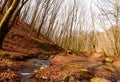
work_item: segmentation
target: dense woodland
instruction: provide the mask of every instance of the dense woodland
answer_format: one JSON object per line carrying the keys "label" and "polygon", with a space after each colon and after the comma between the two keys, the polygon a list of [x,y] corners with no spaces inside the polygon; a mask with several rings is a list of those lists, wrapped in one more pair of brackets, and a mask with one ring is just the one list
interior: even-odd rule
{"label": "dense woodland", "polygon": [[[100,0],[96,0],[96,4],[95,1],[91,1],[87,4],[86,5],[86,1],[76,0],[71,1],[59,0],[60,1],[51,0],[45,1],[47,0],[34,0],[36,1],[30,0],[22,0],[17,2],[17,0],[14,3],[17,5],[12,4],[12,0],[1,0],[1,14],[5,16],[1,19],[6,22],[10,21],[5,19],[9,18],[8,19],[12,16],[14,17],[13,23],[17,24],[17,19],[19,18],[32,26],[30,28],[32,33],[33,28],[34,29],[36,29],[36,33],[35,37],[37,38],[39,36],[39,32],[45,35],[51,39],[57,44],[62,47],[67,51],[71,51],[77,53],[77,54],[82,53],[86,53],[101,52],[105,54],[106,55],[119,55],[120,51],[119,46],[120,41],[119,40],[119,12],[120,14],[119,7],[119,0],[106,0],[102,1]],[[9,14],[11,16],[6,18],[4,17],[8,14],[10,5],[11,5],[11,9],[14,5],[13,12]],[[2,20],[1,22],[1,31],[2,29]],[[4,27],[3,30],[4,30],[8,27]],[[3,26],[4,26],[8,24],[3,24]],[[28,33],[28,35],[31,35],[31,33]],[[96,11],[94,7],[98,8],[96,9]],[[11,24],[10,27],[14,24]]]}
{"label": "dense woodland", "polygon": [[0,0],[0,82],[120,82],[120,41],[120,0]]}

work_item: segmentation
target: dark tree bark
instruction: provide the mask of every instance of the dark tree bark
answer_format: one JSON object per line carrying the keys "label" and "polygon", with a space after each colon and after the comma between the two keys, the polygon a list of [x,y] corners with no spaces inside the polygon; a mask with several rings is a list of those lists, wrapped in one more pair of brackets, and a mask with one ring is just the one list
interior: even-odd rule
{"label": "dark tree bark", "polygon": [[12,15],[16,9],[18,5],[20,0],[13,0],[13,1],[10,7],[6,12],[0,23],[0,49],[2,49],[2,44],[4,40],[5,36],[6,36],[10,29],[8,26],[9,21]]}
{"label": "dark tree bark", "polygon": [[1,14],[3,14],[3,10],[4,10],[6,3],[7,5],[8,0],[4,0],[6,1],[4,2],[0,11]]}

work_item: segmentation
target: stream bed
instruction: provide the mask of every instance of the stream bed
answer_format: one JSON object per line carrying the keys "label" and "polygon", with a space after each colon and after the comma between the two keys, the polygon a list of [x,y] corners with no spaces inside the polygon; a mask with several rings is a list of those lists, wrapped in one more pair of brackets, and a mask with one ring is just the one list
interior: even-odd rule
{"label": "stream bed", "polygon": [[34,58],[32,59],[31,59],[27,61],[26,60],[26,65],[27,65],[25,69],[24,67],[23,71],[22,69],[20,73],[22,82],[36,82],[38,81],[34,78],[29,78],[34,72],[35,70],[39,70],[41,66],[42,68],[43,66],[47,68],[48,67],[50,66],[50,61],[48,60],[43,60]]}

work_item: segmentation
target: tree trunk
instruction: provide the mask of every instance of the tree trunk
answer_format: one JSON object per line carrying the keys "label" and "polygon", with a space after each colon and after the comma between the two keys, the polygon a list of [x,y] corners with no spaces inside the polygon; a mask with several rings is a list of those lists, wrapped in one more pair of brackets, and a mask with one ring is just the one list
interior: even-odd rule
{"label": "tree trunk", "polygon": [[6,2],[4,2],[0,11],[1,14],[3,14],[3,10],[4,10],[6,3],[7,5],[7,0],[4,1]]}
{"label": "tree trunk", "polygon": [[37,32],[36,38],[38,38],[39,35],[43,25],[45,21],[45,18],[48,13],[49,9],[48,9],[50,1],[51,0],[48,0],[46,3],[46,4],[43,17],[42,18],[42,22],[41,22]]}
{"label": "tree trunk", "polygon": [[10,29],[15,23],[16,25],[19,19],[20,12],[24,5],[28,0],[25,1],[23,0],[21,5],[20,8],[19,7],[17,11],[16,9],[16,13],[14,15],[13,21],[12,22],[10,26],[9,25]]}
{"label": "tree trunk", "polygon": [[20,0],[13,0],[12,4],[5,14],[0,23],[0,47],[2,50],[2,44],[4,40],[5,36],[6,36],[10,29],[8,26],[9,21],[16,8],[19,3]]}
{"label": "tree trunk", "polygon": [[7,3],[7,9],[10,7],[13,1],[14,0],[9,0]]}

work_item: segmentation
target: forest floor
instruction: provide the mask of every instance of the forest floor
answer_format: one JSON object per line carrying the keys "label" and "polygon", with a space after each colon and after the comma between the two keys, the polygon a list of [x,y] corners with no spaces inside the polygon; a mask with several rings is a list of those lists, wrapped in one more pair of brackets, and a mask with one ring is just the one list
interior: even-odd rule
{"label": "forest floor", "polygon": [[114,57],[105,57],[100,53],[96,53],[92,54],[89,56],[78,56],[75,54],[70,54],[62,53],[57,55],[52,59],[50,60],[51,64],[52,65],[48,68],[40,69],[36,74],[35,72],[35,76],[38,80],[39,78],[39,82],[120,82],[120,58]]}
{"label": "forest floor", "polygon": [[21,82],[20,78],[19,77],[19,71],[25,68],[26,66],[25,62],[30,59],[33,58],[37,58],[38,56],[43,60],[48,60],[49,58],[50,63],[50,67],[40,67],[39,70],[35,70],[33,75],[30,77],[28,78],[33,78],[33,77],[38,80],[36,81],[30,81],[33,82],[120,82],[120,58],[118,57],[104,57],[103,54],[99,53],[92,53],[94,54],[84,56],[84,54],[77,55],[72,53],[65,53],[63,49],[60,47],[54,44],[51,40],[46,38],[44,35],[40,34],[40,36],[36,39],[34,35],[35,35],[35,31],[32,32],[32,35],[30,35],[31,30],[29,28],[31,27],[20,20],[19,23],[13,27],[6,37],[3,44],[3,50],[0,50],[0,82]]}
{"label": "forest floor", "polygon": [[30,26],[27,24],[21,21],[18,21],[20,22],[16,25],[14,25],[6,37],[3,43],[3,50],[0,50],[0,82],[8,82],[12,80],[14,80],[11,82],[15,82],[19,80],[18,77],[18,73],[17,75],[18,71],[19,71],[25,67],[25,61],[28,59],[35,58],[39,56],[40,57],[42,58],[40,59],[47,59],[52,55],[54,55],[58,53],[63,51],[64,50],[56,45],[54,45],[52,41],[41,34],[40,34],[38,38],[35,38],[35,32],[34,30],[31,34]]}

